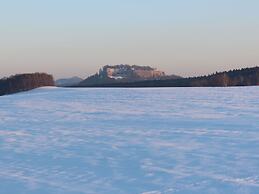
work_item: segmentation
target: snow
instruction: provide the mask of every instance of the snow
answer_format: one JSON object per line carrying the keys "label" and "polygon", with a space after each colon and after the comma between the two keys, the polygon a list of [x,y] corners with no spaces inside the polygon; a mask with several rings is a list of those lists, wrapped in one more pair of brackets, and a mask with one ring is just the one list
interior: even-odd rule
{"label": "snow", "polygon": [[124,194],[213,194],[217,193],[226,194],[232,193],[239,194],[259,194],[259,87],[213,88],[179,88],[97,89],[75,89],[48,87],[13,95],[0,97],[0,194]]}
{"label": "snow", "polygon": [[116,80],[119,79],[124,79],[124,77],[120,76],[108,76],[109,78],[116,79]]}

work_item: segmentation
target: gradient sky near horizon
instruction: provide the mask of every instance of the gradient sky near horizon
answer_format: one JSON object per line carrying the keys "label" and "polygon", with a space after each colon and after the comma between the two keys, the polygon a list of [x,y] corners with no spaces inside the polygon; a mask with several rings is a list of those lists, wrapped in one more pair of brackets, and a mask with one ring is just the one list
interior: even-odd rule
{"label": "gradient sky near horizon", "polygon": [[253,0],[43,0],[0,0],[0,77],[7,76],[11,74],[30,72],[47,72],[52,74],[57,78],[75,76],[86,77],[91,74],[97,72],[100,67],[106,64],[126,64],[149,65],[165,71],[169,74],[173,73],[185,76],[201,75],[207,73],[235,68],[255,66],[259,64],[259,0]]}

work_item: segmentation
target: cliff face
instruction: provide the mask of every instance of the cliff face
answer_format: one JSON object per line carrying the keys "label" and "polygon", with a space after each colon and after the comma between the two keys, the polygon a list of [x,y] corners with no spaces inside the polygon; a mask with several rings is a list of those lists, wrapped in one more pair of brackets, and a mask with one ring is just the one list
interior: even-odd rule
{"label": "cliff face", "polygon": [[164,72],[157,70],[154,68],[148,66],[126,65],[122,65],[124,64],[120,65],[114,65],[116,66],[107,65],[100,69],[98,73],[94,75],[89,77],[80,83],[79,86],[91,86],[103,84],[122,83],[133,82],[147,80],[157,80],[168,79],[169,77],[172,79],[177,78],[181,78],[178,76],[167,76]]}
{"label": "cliff face", "polygon": [[52,75],[47,74],[43,73],[36,73],[32,74],[21,74],[9,77],[10,78],[5,78],[0,80],[0,95],[10,94],[19,92],[23,91],[27,91],[36,88],[46,86],[54,86],[55,84]]}
{"label": "cliff face", "polygon": [[101,75],[103,77],[118,79],[147,79],[158,78],[166,75],[165,74],[165,73],[157,70],[148,66],[142,66],[132,65],[134,66],[126,65],[122,65],[108,66],[108,65],[99,70],[99,75]]}

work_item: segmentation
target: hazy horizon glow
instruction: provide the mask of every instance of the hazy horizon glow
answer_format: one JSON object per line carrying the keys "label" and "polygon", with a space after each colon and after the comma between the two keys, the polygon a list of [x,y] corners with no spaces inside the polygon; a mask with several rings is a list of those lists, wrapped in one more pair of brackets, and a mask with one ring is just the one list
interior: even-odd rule
{"label": "hazy horizon glow", "polygon": [[129,1],[111,0],[107,1],[103,0],[49,0],[41,1],[25,0],[21,1],[13,0],[0,2],[0,20],[1,26],[0,35],[0,57],[1,77],[24,72],[45,72],[53,74],[57,78],[75,76],[86,77],[91,74],[97,72],[100,67],[107,64],[124,64],[149,65],[162,70],[169,74],[178,74],[184,76],[200,75],[218,71],[259,65],[259,11],[259,0],[185,0],[181,1],[171,0],[144,0],[140,1],[134,0]]}

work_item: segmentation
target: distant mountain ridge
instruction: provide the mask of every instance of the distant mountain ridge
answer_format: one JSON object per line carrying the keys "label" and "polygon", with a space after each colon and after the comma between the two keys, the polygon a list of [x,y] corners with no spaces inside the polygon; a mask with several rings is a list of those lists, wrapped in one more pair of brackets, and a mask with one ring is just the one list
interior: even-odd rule
{"label": "distant mountain ridge", "polygon": [[172,75],[168,76],[163,72],[149,66],[127,65],[122,64],[120,65],[107,65],[103,67],[99,70],[99,72],[94,75],[91,76],[79,83],[79,86],[88,86],[102,84],[124,83],[148,80],[152,80],[173,79],[177,79],[181,78],[180,76]]}
{"label": "distant mountain ridge", "polygon": [[68,78],[59,79],[55,81],[55,85],[60,87],[71,86],[79,84],[82,80],[83,82],[83,79],[79,77],[75,76],[74,77]]}
{"label": "distant mountain ridge", "polygon": [[[149,80],[130,82],[122,82],[98,83],[87,86],[90,87],[216,87],[239,86],[259,86],[259,67],[253,67],[251,68],[245,68],[237,70],[233,70],[216,73],[210,75],[204,76],[186,78],[172,79],[163,79]],[[80,84],[79,87],[83,87]]]}
{"label": "distant mountain ridge", "polygon": [[[139,66],[120,65],[116,66],[105,66],[96,74],[84,80],[78,84],[70,84],[77,82],[77,83],[82,79],[76,78],[63,79],[58,83],[65,84],[65,87],[216,87],[239,86],[259,86],[259,67],[245,68],[237,70],[233,70],[216,73],[210,75],[204,76],[185,78],[173,75],[169,76],[162,72],[148,66]],[[23,91],[27,91],[38,87],[49,86],[54,86],[55,84],[53,76],[45,73],[33,73],[31,74],[19,74],[6,78],[0,79],[0,96],[2,95],[11,94]]]}

